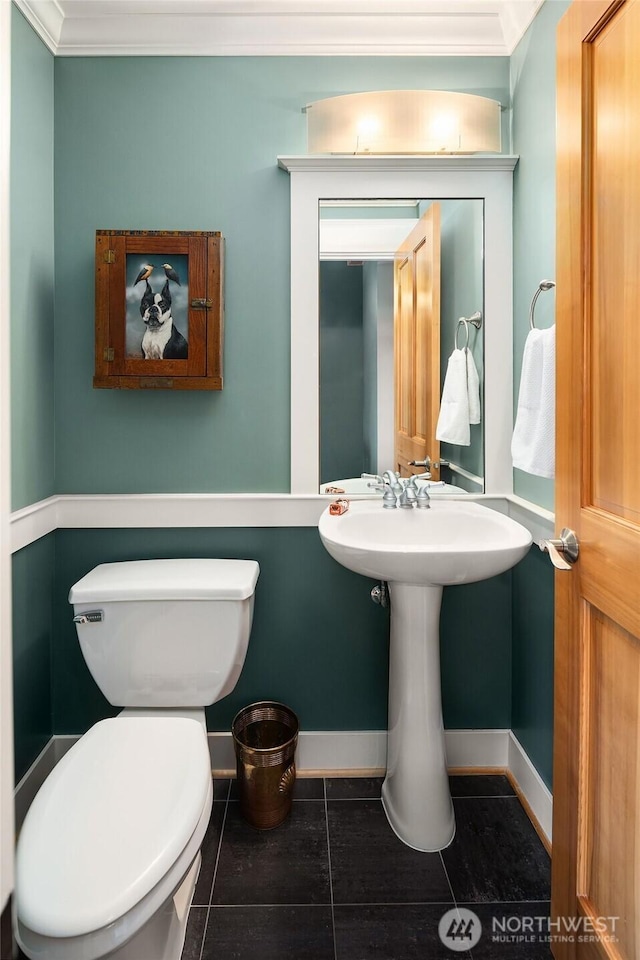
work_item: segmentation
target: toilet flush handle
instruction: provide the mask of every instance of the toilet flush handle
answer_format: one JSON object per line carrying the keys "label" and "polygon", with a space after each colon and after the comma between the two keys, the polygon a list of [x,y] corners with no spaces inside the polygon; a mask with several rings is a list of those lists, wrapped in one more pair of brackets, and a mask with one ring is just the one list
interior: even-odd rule
{"label": "toilet flush handle", "polygon": [[92,610],[90,611],[86,611],[73,617],[73,622],[76,624],[82,624],[102,622],[104,618],[103,610]]}

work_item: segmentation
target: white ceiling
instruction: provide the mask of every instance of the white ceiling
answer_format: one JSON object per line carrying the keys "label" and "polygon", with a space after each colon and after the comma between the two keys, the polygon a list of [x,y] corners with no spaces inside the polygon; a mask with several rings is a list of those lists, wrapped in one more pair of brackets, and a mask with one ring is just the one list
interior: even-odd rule
{"label": "white ceiling", "polygon": [[545,0],[16,0],[18,6],[54,54],[68,56],[91,55],[292,55],[509,56]]}

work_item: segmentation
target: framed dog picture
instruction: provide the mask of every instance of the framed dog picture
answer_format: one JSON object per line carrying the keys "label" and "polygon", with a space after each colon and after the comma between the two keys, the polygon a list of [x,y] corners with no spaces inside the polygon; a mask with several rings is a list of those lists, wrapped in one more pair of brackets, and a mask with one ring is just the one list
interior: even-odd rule
{"label": "framed dog picture", "polygon": [[223,238],[219,232],[135,231],[97,230],[96,235],[96,345],[94,387],[137,389],[222,389],[223,281]]}

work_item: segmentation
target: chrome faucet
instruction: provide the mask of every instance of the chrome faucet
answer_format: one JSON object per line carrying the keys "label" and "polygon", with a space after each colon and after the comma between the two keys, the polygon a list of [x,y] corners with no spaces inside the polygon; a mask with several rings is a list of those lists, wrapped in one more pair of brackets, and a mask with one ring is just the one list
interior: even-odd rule
{"label": "chrome faucet", "polygon": [[389,470],[384,472],[380,483],[370,483],[369,486],[377,490],[383,491],[383,509],[393,509],[397,508],[410,509],[415,506],[422,509],[430,509],[430,498],[426,483],[419,488],[416,481],[423,478],[428,479],[428,475],[413,475],[408,478],[400,478],[398,473]]}
{"label": "chrome faucet", "polygon": [[416,485],[410,482],[406,482],[398,498],[398,506],[402,508],[412,508],[416,502],[417,498],[417,494]]}
{"label": "chrome faucet", "polygon": [[375,475],[363,475],[363,479],[369,477],[380,482],[372,482],[368,484],[369,487],[376,490],[383,491],[383,507],[386,509],[395,509],[403,492],[403,487],[398,474],[390,470],[386,470],[381,477],[375,477]]}
{"label": "chrome faucet", "polygon": [[394,489],[388,482],[380,480],[382,481],[379,483],[368,482],[368,487],[378,491],[383,491],[383,507],[386,509],[396,509],[397,497]]}
{"label": "chrome faucet", "polygon": [[422,477],[412,475],[405,484],[403,492],[399,501],[399,506],[410,508],[414,506],[423,509],[430,509],[430,497],[426,483],[419,488],[416,481]]}
{"label": "chrome faucet", "polygon": [[372,488],[383,492],[383,509],[394,509],[398,507],[406,509],[410,509],[415,506],[421,509],[430,509],[430,497],[427,485],[423,484],[418,488],[417,479],[430,479],[430,473],[415,475],[405,479],[395,472],[387,469],[380,478],[373,475],[363,475],[363,478],[369,478],[381,481],[367,484]]}
{"label": "chrome faucet", "polygon": [[377,488],[377,485],[382,484],[383,480],[380,475],[367,473],[361,473],[360,478],[369,481],[374,481],[367,484],[367,486],[373,488]]}

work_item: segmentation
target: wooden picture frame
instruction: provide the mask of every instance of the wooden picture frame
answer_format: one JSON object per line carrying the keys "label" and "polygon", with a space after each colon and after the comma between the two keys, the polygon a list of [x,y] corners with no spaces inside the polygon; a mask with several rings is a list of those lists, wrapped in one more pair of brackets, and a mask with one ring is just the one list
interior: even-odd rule
{"label": "wooden picture frame", "polygon": [[218,231],[135,231],[97,230],[96,238],[95,376],[92,383],[96,388],[199,390],[221,390],[223,386],[222,365],[223,329],[223,238]]}

